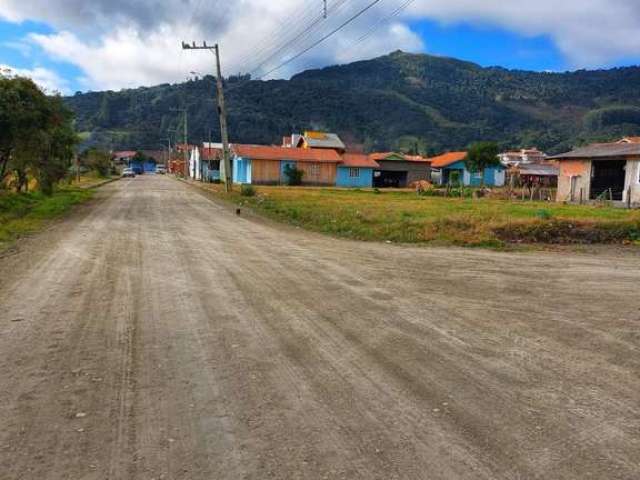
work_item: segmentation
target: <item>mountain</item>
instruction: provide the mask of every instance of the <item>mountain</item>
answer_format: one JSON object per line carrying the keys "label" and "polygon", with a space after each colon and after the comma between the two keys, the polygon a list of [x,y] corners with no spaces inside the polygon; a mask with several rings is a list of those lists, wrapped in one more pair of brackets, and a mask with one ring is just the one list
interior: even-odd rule
{"label": "mountain", "polygon": [[[282,136],[306,129],[325,129],[339,133],[348,144],[361,146],[367,150],[380,149],[412,148],[431,153],[462,148],[477,140],[496,140],[503,148],[536,146],[554,153],[590,141],[611,139],[627,135],[640,135],[640,67],[630,67],[607,70],[548,73],[509,70],[497,67],[487,68],[459,60],[398,51],[375,59],[302,72],[288,80],[257,81],[233,76],[226,81],[226,94],[231,142],[279,144]],[[192,143],[219,138],[219,125],[215,108],[215,82],[212,76],[180,83],[118,91],[78,93],[65,101],[77,113],[77,127],[87,145],[99,145],[110,148],[157,148],[166,143],[170,130],[177,129],[182,140],[182,114],[174,110],[186,105],[188,109],[189,139]]]}

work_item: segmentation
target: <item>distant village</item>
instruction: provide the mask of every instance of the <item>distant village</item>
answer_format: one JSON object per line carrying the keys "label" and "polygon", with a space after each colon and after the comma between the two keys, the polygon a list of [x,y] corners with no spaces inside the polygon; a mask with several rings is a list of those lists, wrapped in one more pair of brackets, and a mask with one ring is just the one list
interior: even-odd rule
{"label": "distant village", "polygon": [[[544,199],[561,202],[582,203],[604,200],[631,207],[640,205],[640,137],[626,137],[614,142],[593,144],[559,155],[549,156],[535,148],[503,152],[498,155],[499,161],[481,171],[472,171],[467,167],[467,151],[450,152],[430,158],[398,152],[376,152],[368,154],[350,150],[337,134],[317,130],[284,136],[280,145],[264,145],[230,144],[232,179],[234,184],[326,186],[348,188],[403,188],[420,189],[426,186],[505,189],[527,188],[533,200],[534,192],[554,192]],[[146,160],[140,160],[139,152],[131,151],[113,152],[115,165],[126,166],[138,174],[155,172],[157,165],[164,165],[168,172],[202,182],[219,182],[225,178],[222,144],[205,142],[201,145],[179,144],[168,151],[141,151]]]}

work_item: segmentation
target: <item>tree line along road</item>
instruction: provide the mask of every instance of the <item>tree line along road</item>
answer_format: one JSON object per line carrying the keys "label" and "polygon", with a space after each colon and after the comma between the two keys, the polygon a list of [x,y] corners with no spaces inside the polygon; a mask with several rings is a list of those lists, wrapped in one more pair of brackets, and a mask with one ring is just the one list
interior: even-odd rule
{"label": "tree line along road", "polygon": [[338,240],[241,216],[183,183],[161,176],[144,176],[103,186],[96,200],[0,257],[0,478],[5,479],[526,479],[633,479],[640,473],[640,302],[640,255],[623,251],[595,254],[538,252],[521,253],[425,248]]}

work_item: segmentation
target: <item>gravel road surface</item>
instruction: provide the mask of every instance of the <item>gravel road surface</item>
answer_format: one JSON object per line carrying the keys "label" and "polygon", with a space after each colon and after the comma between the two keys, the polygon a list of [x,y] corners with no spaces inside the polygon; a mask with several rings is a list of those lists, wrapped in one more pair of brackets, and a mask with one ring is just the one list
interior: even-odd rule
{"label": "gravel road surface", "polygon": [[146,176],[116,182],[101,188],[96,200],[0,257],[0,476],[1,480],[48,479],[204,479],[477,479],[640,479],[640,255],[622,251],[596,254],[560,253],[504,253],[465,249],[435,249],[337,240],[240,216],[184,183],[166,177]]}

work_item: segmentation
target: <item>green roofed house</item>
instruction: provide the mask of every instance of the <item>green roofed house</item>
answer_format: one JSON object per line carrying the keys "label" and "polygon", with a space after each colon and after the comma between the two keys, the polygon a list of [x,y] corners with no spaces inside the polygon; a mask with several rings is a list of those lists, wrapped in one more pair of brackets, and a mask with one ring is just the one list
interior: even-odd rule
{"label": "green roofed house", "polygon": [[377,188],[406,188],[411,186],[415,182],[431,180],[431,164],[430,160],[418,155],[415,156],[392,152],[384,153],[373,153],[369,155],[370,159],[377,163],[378,167],[373,172],[373,186]]}

